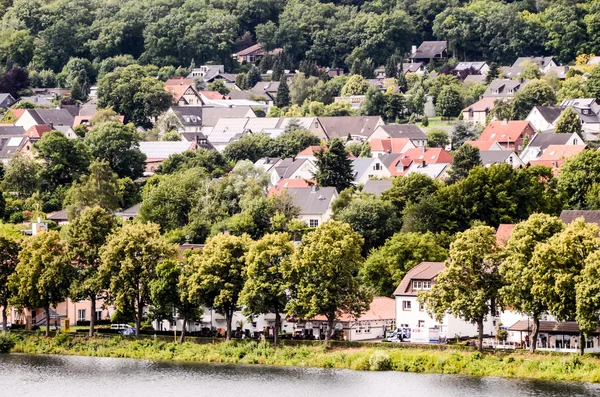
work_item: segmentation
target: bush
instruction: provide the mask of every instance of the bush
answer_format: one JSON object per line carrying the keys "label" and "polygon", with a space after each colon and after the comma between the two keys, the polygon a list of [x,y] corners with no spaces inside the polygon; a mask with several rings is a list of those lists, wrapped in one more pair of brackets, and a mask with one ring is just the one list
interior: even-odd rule
{"label": "bush", "polygon": [[369,366],[370,370],[375,371],[385,371],[391,369],[391,360],[388,354],[380,351],[377,351],[371,355],[369,359]]}
{"label": "bush", "polygon": [[424,115],[421,121],[422,125],[425,127],[427,127],[429,124],[428,117],[425,115]]}
{"label": "bush", "polygon": [[1,332],[3,333],[0,333],[0,353],[9,353],[11,349],[15,346],[16,342],[15,337],[9,333],[5,332]]}

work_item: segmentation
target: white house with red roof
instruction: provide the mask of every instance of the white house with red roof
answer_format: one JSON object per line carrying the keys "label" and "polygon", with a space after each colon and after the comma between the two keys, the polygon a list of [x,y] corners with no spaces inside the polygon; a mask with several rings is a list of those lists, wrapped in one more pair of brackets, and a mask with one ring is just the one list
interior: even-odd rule
{"label": "white house with red roof", "polygon": [[391,154],[389,153],[400,154],[404,153],[410,149],[415,149],[417,146],[413,143],[411,139],[407,138],[390,138],[388,139],[373,139],[369,142],[371,150],[372,157],[379,157],[385,154]]}
{"label": "white house with red roof", "polygon": [[[204,103],[200,95],[192,85],[182,83],[178,85],[165,85],[165,90],[171,94],[173,98],[173,103],[177,106],[202,106]],[[183,78],[182,81],[186,81]]]}
{"label": "white house with red roof", "polygon": [[528,162],[529,165],[541,165],[553,168],[554,172],[557,173],[559,168],[563,165],[566,160],[577,155],[587,149],[587,145],[552,145],[548,146],[541,156],[534,160]]}
{"label": "white house with red roof", "polygon": [[529,121],[512,121],[504,120],[502,121],[493,121],[488,124],[478,139],[478,141],[488,141],[493,140],[499,143],[504,149],[513,150],[518,153],[523,149],[523,141],[527,135],[530,140],[535,134],[535,130]]}
{"label": "white house with red roof", "polygon": [[[394,293],[396,308],[396,326],[402,334],[404,340],[419,343],[438,343],[449,338],[462,337],[475,337],[479,334],[476,325],[453,316],[447,313],[440,322],[429,315],[426,307],[418,302],[417,297],[420,292],[430,290],[435,283],[435,279],[445,268],[445,262],[422,262],[407,273]],[[484,324],[484,335],[495,335],[499,317],[488,316]]]}
{"label": "white house with red roof", "polygon": [[475,141],[467,141],[463,144],[467,144],[477,148],[481,151],[484,150],[504,150],[504,148],[494,140],[479,140]]}

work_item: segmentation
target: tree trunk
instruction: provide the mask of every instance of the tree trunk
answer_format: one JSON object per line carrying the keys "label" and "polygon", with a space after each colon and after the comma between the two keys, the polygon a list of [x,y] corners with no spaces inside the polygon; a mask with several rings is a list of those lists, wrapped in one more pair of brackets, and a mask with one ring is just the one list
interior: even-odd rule
{"label": "tree trunk", "polygon": [[539,321],[539,316],[536,312],[533,317],[533,327],[530,339],[530,346],[529,350],[531,354],[535,353],[537,342],[538,335],[539,331],[539,327],[540,319]]}
{"label": "tree trunk", "polygon": [[136,329],[136,336],[140,336],[141,325],[142,311],[143,313],[142,301],[140,297],[138,297],[137,301],[137,305],[135,319],[136,325],[135,323]]}
{"label": "tree trunk", "polygon": [[3,305],[2,316],[3,331],[7,332],[7,305]]}
{"label": "tree trunk", "polygon": [[187,313],[185,313],[183,319],[183,323],[182,330],[180,338],[180,343],[184,343],[185,342],[185,338],[187,323]]}
{"label": "tree trunk", "polygon": [[580,331],[579,336],[579,355],[583,355],[584,354],[585,346],[585,337],[583,333],[583,332]]}
{"label": "tree trunk", "polygon": [[478,351],[483,352],[483,335],[484,325],[484,321],[483,317],[477,320],[478,334]]}
{"label": "tree trunk", "polygon": [[225,314],[226,318],[226,341],[230,341],[231,340],[232,330],[232,326],[233,310],[227,309]]}
{"label": "tree trunk", "polygon": [[90,325],[89,332],[89,336],[92,337],[94,336],[95,316],[96,310],[96,297],[95,293],[90,295],[91,302]]}
{"label": "tree trunk", "polygon": [[274,345],[277,346],[279,342],[279,335],[278,337],[280,327],[281,319],[280,313],[277,311],[276,310],[275,316],[275,320],[274,339]]}
{"label": "tree trunk", "polygon": [[50,308],[48,304],[44,309],[45,310],[46,324],[46,337],[49,337],[50,331]]}
{"label": "tree trunk", "polygon": [[330,345],[331,337],[333,333],[333,328],[335,317],[336,316],[327,316],[327,328],[325,338],[325,345],[328,346]]}

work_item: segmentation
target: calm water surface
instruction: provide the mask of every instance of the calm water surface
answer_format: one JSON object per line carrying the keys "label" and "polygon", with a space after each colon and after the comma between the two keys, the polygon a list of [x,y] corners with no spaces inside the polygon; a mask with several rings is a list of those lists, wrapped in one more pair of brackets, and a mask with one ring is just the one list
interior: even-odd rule
{"label": "calm water surface", "polygon": [[0,355],[0,396],[60,396],[93,397],[102,396],[233,396],[237,397],[256,396],[330,397],[337,396],[349,397],[388,396],[492,397],[529,396],[600,396],[600,385],[467,377],[461,376],[412,374],[393,372],[357,372],[346,370],[279,368],[255,366],[230,366],[147,361],[123,359],[59,356],[12,355]]}

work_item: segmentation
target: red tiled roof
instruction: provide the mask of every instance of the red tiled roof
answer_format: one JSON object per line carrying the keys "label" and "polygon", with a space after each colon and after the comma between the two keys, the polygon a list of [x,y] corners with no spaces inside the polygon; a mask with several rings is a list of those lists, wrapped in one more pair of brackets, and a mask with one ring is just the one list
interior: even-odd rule
{"label": "red tiled roof", "polygon": [[514,224],[500,224],[496,232],[496,241],[498,246],[505,246],[508,240],[509,240],[516,225]]}
{"label": "red tiled roof", "polygon": [[[410,139],[406,138],[392,138],[388,139],[374,139],[370,141],[371,151],[382,151],[386,153],[402,153],[408,149],[416,147],[412,143]],[[406,148],[407,145],[411,146],[410,148]]]}
{"label": "red tiled roof", "polygon": [[284,189],[289,188],[299,188],[310,187],[312,182],[313,185],[315,181],[296,178],[292,179],[288,178],[287,179],[283,179],[279,181],[276,185],[271,187],[268,192],[268,195],[271,196],[275,194],[281,193]]}
{"label": "red tiled roof", "polygon": [[25,111],[27,109],[10,109],[10,110],[17,119],[21,117]]}
{"label": "red tiled roof", "polygon": [[[349,321],[371,321],[395,319],[395,300],[388,297],[374,297],[370,305],[369,310],[362,315],[357,320],[352,316],[345,313],[339,316],[338,320],[346,322]],[[316,316],[311,320],[318,321],[327,321],[326,316]]]}
{"label": "red tiled roof", "polygon": [[200,91],[200,94],[211,100],[221,100],[228,99],[230,98],[216,91],[208,91],[204,90],[206,91]]}
{"label": "red tiled roof", "polygon": [[427,148],[424,153],[421,148],[416,148],[407,150],[403,155],[403,159],[407,158],[413,161],[417,161],[420,160],[425,161],[426,164],[445,163],[452,163],[452,155],[442,148]]}
{"label": "red tiled roof", "polygon": [[529,125],[529,121],[522,121],[491,121],[479,137],[478,141],[485,141],[494,140],[498,142],[514,142],[519,139]]}
{"label": "red tiled roof", "polygon": [[574,156],[578,154],[588,147],[585,145],[549,145],[547,149],[543,153],[537,160],[542,160],[540,161],[549,160],[564,160]]}
{"label": "red tiled roof", "polygon": [[196,94],[198,94],[197,93],[194,87],[190,85],[174,85],[170,86],[165,86],[165,90],[170,93],[173,97],[175,102],[178,102],[186,91],[191,88]]}
{"label": "red tiled roof", "polygon": [[194,79],[188,79],[181,77],[178,77],[167,80],[164,85],[165,87],[169,86],[188,85],[186,86],[192,85],[193,87],[194,83]]}
{"label": "red tiled roof", "polygon": [[39,139],[42,138],[43,134],[44,134],[53,130],[52,129],[49,125],[35,125],[30,128],[22,134],[30,138],[35,138]]}
{"label": "red tiled roof", "polygon": [[401,295],[416,296],[417,294],[412,288],[411,282],[413,279],[418,280],[432,280],[441,272],[445,269],[445,262],[422,262],[410,270],[409,270],[394,293],[394,295]]}

